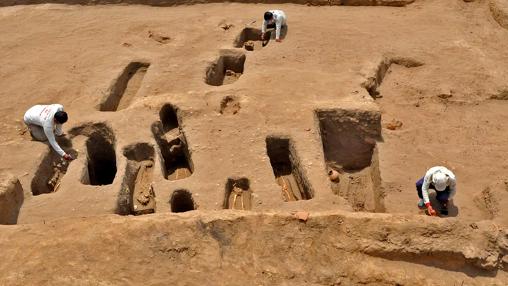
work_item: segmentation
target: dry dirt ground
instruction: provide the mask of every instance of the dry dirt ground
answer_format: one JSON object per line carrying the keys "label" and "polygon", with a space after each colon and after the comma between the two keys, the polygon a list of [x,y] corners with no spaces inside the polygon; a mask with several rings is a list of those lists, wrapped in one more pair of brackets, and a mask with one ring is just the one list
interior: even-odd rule
{"label": "dry dirt ground", "polygon": [[[508,199],[508,72],[507,2],[500,1],[419,0],[404,7],[307,6],[292,4],[212,4],[166,7],[134,5],[107,5],[87,6],[50,4],[0,7],[0,125],[0,223],[17,225],[0,227],[0,285],[296,285],[508,285],[508,249]],[[67,166],[44,143],[32,141],[22,122],[24,112],[34,104],[62,103],[71,118],[64,126],[65,138],[59,139],[66,150],[78,158]],[[448,217],[426,218],[416,207],[415,181],[434,165],[445,165],[456,174],[459,187]],[[282,44],[271,40],[263,47],[257,38],[264,10],[282,8],[288,16],[288,27]],[[291,215],[295,210],[311,213],[306,223]],[[327,174],[337,170],[334,182]]]}

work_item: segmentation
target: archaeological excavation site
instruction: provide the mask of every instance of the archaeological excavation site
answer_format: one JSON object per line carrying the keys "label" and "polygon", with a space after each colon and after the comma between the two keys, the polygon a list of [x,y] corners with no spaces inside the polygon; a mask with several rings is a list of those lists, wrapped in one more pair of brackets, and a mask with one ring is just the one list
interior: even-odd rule
{"label": "archaeological excavation site", "polygon": [[[408,285],[508,285],[508,163],[508,0],[261,0],[257,1],[125,0],[1,0],[0,5],[0,99],[2,126],[0,133],[0,285]],[[69,117],[55,141],[73,160],[66,160],[47,142],[39,141],[23,115],[34,105],[61,104]],[[433,166],[444,166],[456,176],[456,192],[442,212],[440,193],[430,189],[429,200],[437,215],[418,207],[417,183]],[[262,33],[265,11],[282,10],[288,18],[278,34],[273,27]]]}

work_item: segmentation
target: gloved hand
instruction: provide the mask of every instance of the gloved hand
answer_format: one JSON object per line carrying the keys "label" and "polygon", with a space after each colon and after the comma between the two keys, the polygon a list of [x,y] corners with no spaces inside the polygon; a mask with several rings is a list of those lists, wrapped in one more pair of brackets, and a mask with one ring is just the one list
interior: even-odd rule
{"label": "gloved hand", "polygon": [[437,214],[437,212],[433,209],[431,205],[429,205],[431,204],[427,205],[427,209],[428,215],[432,216],[436,216]]}

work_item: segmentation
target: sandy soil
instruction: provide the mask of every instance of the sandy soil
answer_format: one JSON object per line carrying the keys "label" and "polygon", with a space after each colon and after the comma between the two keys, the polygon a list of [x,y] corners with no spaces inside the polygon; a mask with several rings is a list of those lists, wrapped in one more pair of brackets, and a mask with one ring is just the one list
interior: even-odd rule
{"label": "sandy soil", "polygon": [[[265,213],[279,213],[283,216],[298,210],[313,214],[338,211],[382,220],[390,228],[406,219],[431,229],[438,225],[454,234],[458,223],[466,225],[483,221],[502,230],[508,223],[507,202],[508,104],[508,74],[505,70],[508,63],[508,33],[492,9],[492,1],[475,2],[426,0],[403,7],[310,7],[292,4],[276,5],[289,15],[287,35],[281,44],[272,40],[263,48],[257,42],[253,51],[233,47],[244,27],[259,28],[263,12],[274,5],[248,4],[212,4],[174,7],[41,5],[0,7],[0,22],[2,63],[0,71],[0,172],[18,177],[25,195],[17,218],[18,226],[2,227],[0,243],[14,253],[29,238],[41,232],[55,219],[67,218],[54,224],[57,237],[72,231],[85,231],[92,223],[102,230],[114,222],[113,232],[129,231],[151,235],[153,224],[161,227],[179,219],[170,212],[198,209],[188,215],[190,220],[208,216],[222,218],[223,208],[241,209],[241,201],[231,206],[232,182],[248,180],[245,199],[252,213],[237,210],[223,219],[230,228],[245,212],[253,222],[249,232],[267,221],[255,219]],[[67,140],[64,145],[78,157],[57,177],[50,170],[59,163],[44,143],[31,141],[22,123],[23,114],[32,104],[63,103],[71,118],[64,126]],[[417,199],[414,183],[433,165],[447,165],[458,177],[458,191],[448,218],[424,218],[416,206]],[[421,271],[451,274],[451,281],[439,281],[439,274],[432,274],[434,285],[461,285],[460,264],[450,267],[434,262],[424,267],[402,255],[375,255],[350,248],[337,252],[351,260],[369,258],[379,273],[382,263],[394,271],[402,264],[407,276]],[[138,280],[118,274],[128,266],[120,266],[112,279],[68,275],[61,283],[136,284]],[[337,277],[305,269],[291,268],[295,276],[277,276],[273,283],[297,285],[287,281],[298,276],[297,284],[334,285],[332,280],[302,279],[311,271],[315,277]],[[461,280],[480,285],[506,284],[502,250],[493,266],[498,272],[481,268],[479,276],[494,280]],[[52,284],[48,279],[37,278],[28,265],[18,264],[23,279],[18,283],[12,271],[0,278],[10,284]],[[148,208],[157,214],[138,219],[117,217],[110,214],[133,214],[134,195],[143,196]],[[345,285],[359,283],[411,284],[407,278],[390,281],[388,275],[367,282],[347,275],[361,271],[349,263]],[[58,184],[57,192],[33,196],[34,189],[55,177],[49,192]],[[97,259],[106,259],[96,238],[81,242],[88,248],[97,247]],[[448,250],[430,248],[435,241],[427,240],[420,250],[440,256]],[[341,169],[340,182],[329,182],[329,168]],[[320,254],[330,260],[334,254],[319,248],[308,262],[317,261]],[[275,240],[280,234],[296,240],[296,233],[281,233],[265,225]],[[291,195],[276,178],[291,179]],[[237,254],[245,260],[248,250],[238,245]],[[4,270],[14,258],[14,254],[0,262]],[[162,283],[167,277],[158,273],[152,284]],[[341,268],[333,258],[327,272]],[[446,230],[428,233],[439,240]],[[183,223],[173,230],[193,228]],[[334,216],[322,215],[325,221],[334,221]],[[245,277],[263,277],[248,271]],[[13,240],[14,234],[23,237],[19,243]],[[364,212],[389,212],[391,216]],[[468,241],[461,235],[456,244]],[[488,240],[479,240],[479,250]],[[154,162],[153,167],[145,168],[146,162]],[[301,200],[287,202],[289,196]],[[46,258],[42,252],[36,262]],[[202,242],[195,240],[197,251]],[[137,224],[129,229],[130,220]]]}

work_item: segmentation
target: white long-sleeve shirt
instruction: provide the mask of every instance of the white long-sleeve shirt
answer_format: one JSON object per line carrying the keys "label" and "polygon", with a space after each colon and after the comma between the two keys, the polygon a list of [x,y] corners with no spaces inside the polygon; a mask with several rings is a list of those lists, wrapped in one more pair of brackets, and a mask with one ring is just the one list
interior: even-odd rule
{"label": "white long-sleeve shirt", "polygon": [[286,25],[287,16],[285,14],[282,10],[271,10],[267,11],[273,13],[273,19],[269,21],[264,20],[263,22],[262,29],[262,33],[266,33],[267,25],[275,23],[276,27],[276,39],[280,39],[281,27],[285,25]]}
{"label": "white long-sleeve shirt", "polygon": [[447,186],[449,186],[450,190],[449,199],[452,199],[456,192],[456,179],[454,174],[449,170],[445,167],[441,166],[437,166],[430,168],[426,173],[424,179],[422,187],[422,194],[424,201],[425,204],[429,203],[429,187],[432,182],[432,178],[436,173],[440,172],[446,175],[448,178]]}
{"label": "white long-sleeve shirt", "polygon": [[59,111],[63,111],[63,106],[59,104],[52,104],[50,105],[36,105],[27,110],[24,116],[24,122],[27,124],[37,125],[42,127],[47,138],[49,143],[57,153],[61,156],[66,154],[56,141],[54,134],[58,135],[62,135],[62,125],[54,122],[54,117],[55,113]]}

